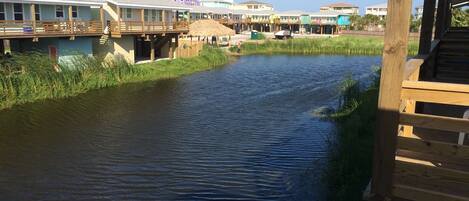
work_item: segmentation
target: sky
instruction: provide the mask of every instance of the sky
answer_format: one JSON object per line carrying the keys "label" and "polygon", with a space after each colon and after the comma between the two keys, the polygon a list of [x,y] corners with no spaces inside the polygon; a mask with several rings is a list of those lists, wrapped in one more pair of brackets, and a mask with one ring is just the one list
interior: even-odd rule
{"label": "sky", "polygon": [[[360,7],[360,13],[363,14],[364,12],[364,8],[368,6],[373,5],[379,4],[388,2],[386,0],[258,0],[260,1],[270,3],[274,5],[274,9],[279,11],[292,10],[315,11],[319,11],[320,6],[331,3],[344,2],[351,3]],[[423,0],[414,0],[414,7],[418,6],[423,4]],[[245,0],[235,0],[236,3],[247,1]]]}

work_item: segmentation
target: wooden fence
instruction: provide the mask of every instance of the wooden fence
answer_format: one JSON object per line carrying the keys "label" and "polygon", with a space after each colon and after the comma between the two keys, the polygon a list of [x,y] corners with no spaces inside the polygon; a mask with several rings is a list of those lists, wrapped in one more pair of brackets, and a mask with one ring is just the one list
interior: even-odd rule
{"label": "wooden fence", "polygon": [[179,58],[188,58],[198,56],[201,50],[203,49],[204,43],[203,41],[192,40],[180,40],[179,42],[179,46],[176,50],[176,57]]}

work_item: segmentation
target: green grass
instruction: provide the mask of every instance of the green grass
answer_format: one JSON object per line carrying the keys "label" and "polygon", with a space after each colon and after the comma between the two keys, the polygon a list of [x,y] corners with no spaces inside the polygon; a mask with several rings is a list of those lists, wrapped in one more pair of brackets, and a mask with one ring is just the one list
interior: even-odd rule
{"label": "green grass", "polygon": [[377,74],[372,85],[365,89],[360,89],[360,85],[358,81],[354,80],[350,77],[346,78],[342,86],[342,96],[338,111],[330,117],[336,122],[337,128],[336,138],[331,142],[328,160],[328,166],[323,178],[328,185],[327,200],[342,201],[362,201],[362,194],[366,187],[371,177],[373,148],[374,128],[376,117],[377,104],[379,91],[379,77]]}
{"label": "green grass", "polygon": [[[339,36],[341,37],[327,38],[301,39],[279,40],[266,40],[265,43],[244,43],[241,47],[241,53],[245,55],[256,54],[307,54],[305,55],[314,54],[333,54],[356,55],[381,55],[382,53],[384,41],[382,37],[371,37],[349,36]],[[418,50],[418,41],[409,41],[409,55],[416,55]]]}
{"label": "green grass", "polygon": [[60,72],[57,72],[51,67],[55,65],[46,56],[39,53],[29,53],[22,55],[16,55],[9,59],[2,59],[0,65],[0,110],[16,105],[45,99],[60,98],[74,96],[91,90],[116,86],[123,84],[174,78],[194,73],[195,72],[208,70],[221,65],[228,63],[228,58],[222,50],[214,48],[207,47],[202,51],[200,56],[192,58],[170,60],[138,65],[132,65],[121,59],[117,58],[111,61],[106,61],[102,59],[88,56],[77,56],[69,63],[59,65]]}

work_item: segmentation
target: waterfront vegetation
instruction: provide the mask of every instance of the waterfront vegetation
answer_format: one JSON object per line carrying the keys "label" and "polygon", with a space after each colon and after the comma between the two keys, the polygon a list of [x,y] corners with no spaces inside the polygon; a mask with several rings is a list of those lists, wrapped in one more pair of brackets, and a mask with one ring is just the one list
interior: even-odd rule
{"label": "waterfront vegetation", "polygon": [[[331,54],[354,55],[381,55],[382,53],[384,42],[382,37],[371,37],[349,36],[341,36],[339,37],[326,38],[306,39],[274,40],[267,40],[263,43],[251,42],[242,44],[241,48],[241,52],[243,55],[258,54],[306,54],[304,55],[313,54]],[[411,41],[409,43],[409,55],[416,55],[418,50],[418,45],[417,41]]]}
{"label": "waterfront vegetation", "polygon": [[365,89],[361,89],[359,82],[349,77],[344,80],[341,89],[341,99],[337,112],[330,116],[331,120],[335,121],[337,126],[337,132],[334,139],[331,141],[327,167],[323,178],[328,185],[328,200],[343,201],[358,201],[362,200],[362,194],[371,178],[373,149],[373,142],[374,130],[379,89],[379,76],[377,72],[373,78],[373,83]]}
{"label": "waterfront vegetation", "polygon": [[[59,98],[74,96],[95,89],[117,86],[122,84],[174,78],[190,74],[195,72],[208,70],[221,65],[228,63],[228,58],[222,50],[210,47],[206,47],[198,57],[184,59],[166,60],[153,63],[134,65],[130,64],[123,59],[117,58],[110,60],[82,55],[74,57],[71,62],[55,65],[46,55],[35,52],[31,52],[23,54],[16,54],[9,58],[2,59],[0,66],[0,109],[8,108],[14,105],[26,103],[44,99]],[[52,66],[56,66],[55,70]]]}

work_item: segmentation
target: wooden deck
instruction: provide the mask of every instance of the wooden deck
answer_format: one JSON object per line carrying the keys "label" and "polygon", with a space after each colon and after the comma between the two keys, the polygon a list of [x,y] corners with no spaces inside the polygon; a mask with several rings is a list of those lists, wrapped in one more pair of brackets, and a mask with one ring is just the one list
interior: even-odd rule
{"label": "wooden deck", "polygon": [[103,24],[99,21],[79,21],[75,20],[71,21],[24,21],[4,20],[0,22],[0,39],[19,38],[26,38],[49,37],[74,36],[97,36],[103,34]]}
{"label": "wooden deck", "polygon": [[188,22],[182,22],[184,21],[171,23],[165,22],[155,22],[133,21],[123,21],[119,22],[113,21],[111,24],[111,34],[114,36],[126,35],[135,34],[143,35],[148,34],[152,34],[175,33],[187,33],[189,30]]}
{"label": "wooden deck", "polygon": [[[408,21],[413,1],[403,0],[389,0],[387,25],[378,110],[378,125],[375,143],[374,170],[371,186],[371,200],[455,201],[469,201],[469,138],[465,133],[469,134],[469,28],[451,28],[451,10],[454,3],[469,2],[466,0],[439,0],[436,19],[434,23],[436,0],[425,0],[424,12],[420,43],[419,55],[413,59],[407,61]],[[433,37],[433,24],[437,27]]]}

